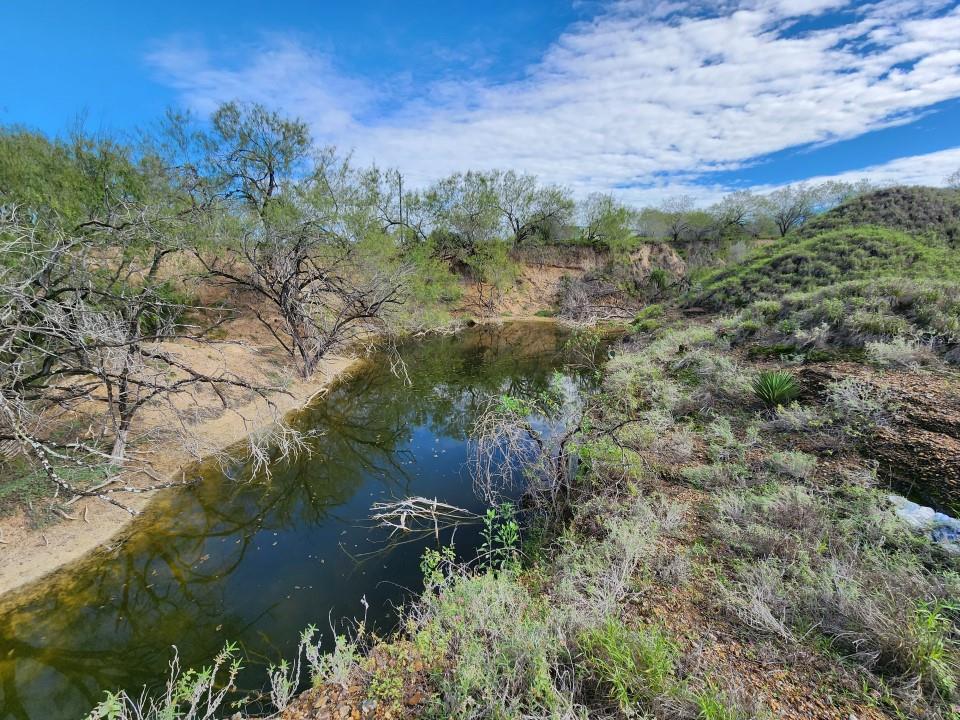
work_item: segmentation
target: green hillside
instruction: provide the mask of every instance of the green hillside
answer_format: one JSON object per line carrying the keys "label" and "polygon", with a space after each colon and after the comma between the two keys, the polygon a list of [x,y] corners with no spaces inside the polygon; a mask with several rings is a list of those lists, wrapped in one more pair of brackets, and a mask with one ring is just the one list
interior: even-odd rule
{"label": "green hillside", "polygon": [[942,188],[898,186],[860,195],[808,223],[797,234],[806,237],[811,237],[830,230],[868,225],[886,227],[916,235],[933,236],[952,243],[960,242],[960,191]]}
{"label": "green hillside", "polygon": [[779,299],[788,293],[809,291],[852,280],[866,280],[895,276],[900,278],[950,280],[960,279],[960,253],[938,238],[929,236],[914,236],[901,231],[877,227],[853,227],[826,231],[811,237],[788,236],[774,244],[761,249],[742,263],[720,269],[706,277],[696,302],[715,308],[730,308],[743,307],[756,300]]}

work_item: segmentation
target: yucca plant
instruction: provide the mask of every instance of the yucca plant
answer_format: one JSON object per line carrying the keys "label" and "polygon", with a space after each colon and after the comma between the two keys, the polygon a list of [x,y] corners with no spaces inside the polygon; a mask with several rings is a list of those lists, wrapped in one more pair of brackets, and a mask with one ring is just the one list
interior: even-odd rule
{"label": "yucca plant", "polygon": [[764,371],[754,378],[752,385],[753,392],[767,407],[774,408],[787,405],[799,395],[800,389],[798,384],[793,375],[786,371]]}

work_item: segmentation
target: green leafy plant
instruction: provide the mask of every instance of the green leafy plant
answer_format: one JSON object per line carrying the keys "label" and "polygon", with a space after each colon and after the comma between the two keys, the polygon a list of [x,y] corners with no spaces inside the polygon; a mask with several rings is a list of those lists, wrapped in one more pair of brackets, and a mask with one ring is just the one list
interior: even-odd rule
{"label": "green leafy plant", "polygon": [[496,508],[488,508],[483,519],[484,526],[482,532],[483,542],[480,548],[480,556],[484,564],[491,569],[508,570],[517,569],[519,565],[518,549],[520,540],[519,525],[516,519],[516,511],[512,503],[505,503]]}
{"label": "green leafy plant", "polygon": [[698,720],[745,720],[748,716],[726,698],[722,692],[712,684],[708,684],[707,689],[694,695],[694,702],[698,713],[697,716]]}
{"label": "green leafy plant", "polygon": [[769,409],[787,405],[792,401],[796,399],[800,392],[800,387],[792,374],[786,371],[763,371],[752,381],[752,389],[757,398],[761,400]]}
{"label": "green leafy plant", "polygon": [[447,578],[447,571],[453,564],[455,560],[455,550],[453,546],[444,546],[438,549],[427,548],[422,556],[420,566],[423,577],[425,589],[434,590],[443,586]]}

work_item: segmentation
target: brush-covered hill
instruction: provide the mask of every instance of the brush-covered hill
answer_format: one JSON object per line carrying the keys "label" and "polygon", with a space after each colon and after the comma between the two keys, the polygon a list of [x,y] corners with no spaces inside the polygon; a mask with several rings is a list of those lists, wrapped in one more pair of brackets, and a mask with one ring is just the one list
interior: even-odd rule
{"label": "brush-covered hill", "polygon": [[834,345],[862,348],[880,343],[897,343],[904,358],[935,350],[952,362],[960,361],[960,239],[953,230],[960,227],[960,192],[928,188],[892,188],[863,195],[821,216],[798,232],[759,249],[739,263],[716,270],[703,279],[700,290],[692,295],[692,302],[721,311],[737,311],[736,332],[756,339],[799,347]]}
{"label": "brush-covered hill", "polygon": [[950,189],[914,186],[899,186],[879,190],[856,197],[806,224],[797,234],[804,237],[812,237],[826,231],[867,225],[889,228],[915,235],[933,236],[950,243],[960,243],[960,192]]}
{"label": "brush-covered hill", "polygon": [[743,262],[720,269],[705,278],[698,302],[714,308],[738,308],[757,300],[778,299],[789,293],[810,291],[847,281],[889,278],[931,279],[960,281],[960,252],[938,237],[915,235],[893,229],[872,226],[838,228],[821,232],[811,237],[791,235],[759,250]]}

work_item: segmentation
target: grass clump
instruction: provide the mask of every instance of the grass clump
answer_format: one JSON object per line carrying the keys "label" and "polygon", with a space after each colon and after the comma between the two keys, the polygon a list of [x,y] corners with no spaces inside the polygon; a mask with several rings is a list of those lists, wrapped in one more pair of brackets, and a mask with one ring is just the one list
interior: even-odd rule
{"label": "grass clump", "polygon": [[750,720],[754,715],[711,684],[705,689],[692,695],[697,720]]}
{"label": "grass clump", "polygon": [[787,451],[772,453],[767,459],[768,467],[777,475],[787,479],[798,480],[804,480],[810,477],[816,468],[817,460],[814,456],[798,451]]}
{"label": "grass clump", "polygon": [[584,633],[579,640],[580,660],[597,686],[624,714],[633,714],[640,708],[648,706],[653,699],[665,693],[671,684],[678,652],[675,645],[658,627],[648,625],[636,630],[629,628],[621,620],[610,618],[599,627]]}
{"label": "grass clump", "polygon": [[910,628],[912,642],[908,643],[908,655],[905,665],[945,698],[957,698],[958,676],[960,672],[960,655],[955,622],[960,606],[957,602],[940,599],[932,601],[917,600]]}

